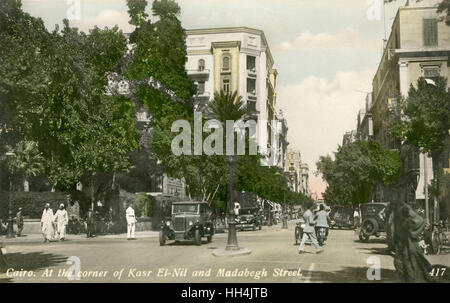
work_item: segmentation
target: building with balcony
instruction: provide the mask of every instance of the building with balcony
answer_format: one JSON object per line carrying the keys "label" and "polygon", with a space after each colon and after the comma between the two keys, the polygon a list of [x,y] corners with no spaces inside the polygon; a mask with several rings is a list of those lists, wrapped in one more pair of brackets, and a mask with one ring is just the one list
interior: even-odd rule
{"label": "building with balcony", "polygon": [[357,120],[357,124],[356,135],[358,140],[363,141],[370,141],[373,137],[373,121],[371,112],[372,110],[372,93],[367,93],[366,98],[365,107],[360,110],[358,114]]}
{"label": "building with balcony", "polygon": [[291,190],[292,191],[305,194],[305,195],[309,195],[309,169],[308,164],[302,163],[300,151],[288,150],[286,158],[285,171],[288,178],[288,184]]}
{"label": "building with balcony", "polygon": [[[435,11],[441,0],[408,0],[404,6],[399,8],[394,20],[389,38],[385,43],[382,57],[372,83],[373,105],[370,112],[373,120],[373,130],[374,140],[380,143],[384,148],[398,150],[402,159],[403,169],[401,178],[403,183],[401,187],[405,190],[402,194],[401,199],[411,202],[424,199],[424,167],[431,167],[431,159],[420,153],[416,148],[404,144],[390,135],[389,126],[391,117],[390,112],[392,107],[399,98],[407,98],[410,86],[416,86],[418,78],[423,77],[431,79],[440,76],[448,79],[450,75],[450,26],[445,24],[445,13],[439,14]],[[398,192],[396,197],[387,195],[387,191],[379,190],[376,194],[376,198],[385,201],[398,199]],[[443,163],[448,166],[448,160]],[[432,174],[431,169],[428,174]]]}
{"label": "building with balcony", "polygon": [[186,40],[188,59],[186,65],[187,72],[197,89],[195,104],[197,110],[204,111],[208,103],[213,100],[215,92],[223,91],[231,93],[237,91],[249,109],[254,113],[255,120],[268,123],[260,123],[256,135],[260,154],[265,154],[276,148],[277,133],[280,129],[280,125],[274,125],[273,121],[277,121],[276,102],[276,84],[277,72],[274,68],[274,61],[263,31],[246,27],[231,27],[225,28],[192,29],[186,31],[187,36]]}
{"label": "building with balcony", "polygon": [[357,139],[357,132],[356,130],[352,130],[347,132],[343,135],[342,146],[348,145],[356,141]]}

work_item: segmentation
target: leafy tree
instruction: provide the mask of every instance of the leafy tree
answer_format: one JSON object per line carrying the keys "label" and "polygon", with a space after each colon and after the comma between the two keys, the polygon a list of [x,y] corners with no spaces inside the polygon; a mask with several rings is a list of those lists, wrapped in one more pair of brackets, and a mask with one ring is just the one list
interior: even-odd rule
{"label": "leafy tree", "polygon": [[447,80],[439,76],[433,84],[429,84],[425,78],[419,78],[417,84],[417,88],[411,85],[407,99],[401,99],[393,111],[394,119],[390,126],[390,130],[393,135],[418,148],[423,152],[431,154],[435,179],[433,185],[433,190],[429,193],[434,193],[434,197],[438,197],[440,190],[440,182],[441,168],[442,164],[440,160],[446,143],[449,137],[450,123],[450,93],[447,92]]}
{"label": "leafy tree", "polygon": [[362,141],[339,147],[335,155],[335,160],[332,160],[330,156],[322,156],[316,164],[318,172],[322,174],[322,178],[329,184],[324,194],[326,201],[331,204],[358,204],[368,202],[373,188],[378,182],[388,185],[393,183],[399,176],[401,168],[401,163],[397,152],[383,149],[377,142],[366,142]]}
{"label": "leafy tree", "polygon": [[[0,97],[2,101],[2,122],[7,125],[16,143],[21,140],[36,142],[37,147],[45,160],[45,173],[56,187],[62,189],[71,188],[87,169],[123,170],[129,166],[127,151],[136,148],[136,139],[129,103],[119,102],[114,98],[104,96],[105,72],[111,69],[122,55],[125,45],[124,36],[116,29],[104,30],[94,29],[87,35],[69,27],[66,19],[62,31],[57,28],[52,32],[47,31],[41,19],[37,19],[22,11],[20,1],[7,0],[0,3],[0,42],[2,49],[2,55],[0,61]],[[8,142],[13,147],[14,142]]]}

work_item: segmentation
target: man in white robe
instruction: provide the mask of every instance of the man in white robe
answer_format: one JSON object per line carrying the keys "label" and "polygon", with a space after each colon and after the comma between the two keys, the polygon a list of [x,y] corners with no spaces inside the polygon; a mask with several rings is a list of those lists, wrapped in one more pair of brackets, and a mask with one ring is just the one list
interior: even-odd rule
{"label": "man in white robe", "polygon": [[41,227],[44,239],[44,242],[53,241],[54,239],[54,230],[53,225],[54,215],[49,203],[46,203],[43,212],[41,219]]}
{"label": "man in white robe", "polygon": [[64,205],[65,204],[61,203],[59,208],[56,212],[54,218],[54,220],[57,226],[57,230],[56,230],[59,240],[60,240],[64,241],[65,239],[66,227],[68,223],[68,214],[66,210],[64,209]]}

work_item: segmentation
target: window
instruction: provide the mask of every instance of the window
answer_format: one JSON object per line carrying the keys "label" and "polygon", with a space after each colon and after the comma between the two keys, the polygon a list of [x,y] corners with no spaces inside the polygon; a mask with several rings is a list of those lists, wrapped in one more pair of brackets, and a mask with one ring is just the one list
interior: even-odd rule
{"label": "window", "polygon": [[247,93],[255,95],[256,93],[256,81],[255,79],[247,78]]}
{"label": "window", "polygon": [[231,92],[230,91],[230,80],[228,79],[223,79],[223,81],[222,90],[227,93]]}
{"label": "window", "polygon": [[205,90],[205,82],[203,81],[199,81],[198,84],[197,89],[197,93],[200,94],[204,94]]}
{"label": "window", "polygon": [[222,70],[230,70],[230,57],[228,56],[224,56],[222,60]]}
{"label": "window", "polygon": [[425,78],[430,79],[436,81],[439,76],[440,76],[439,69],[440,68],[434,67],[423,68],[423,74]]}
{"label": "window", "polygon": [[437,46],[438,44],[437,20],[438,19],[424,19],[423,22],[423,32],[424,46]]}
{"label": "window", "polygon": [[253,56],[247,56],[247,70],[249,70],[255,72],[256,70],[256,66],[255,57]]}
{"label": "window", "polygon": [[198,69],[199,71],[203,71],[205,68],[205,60],[201,59],[198,61]]}

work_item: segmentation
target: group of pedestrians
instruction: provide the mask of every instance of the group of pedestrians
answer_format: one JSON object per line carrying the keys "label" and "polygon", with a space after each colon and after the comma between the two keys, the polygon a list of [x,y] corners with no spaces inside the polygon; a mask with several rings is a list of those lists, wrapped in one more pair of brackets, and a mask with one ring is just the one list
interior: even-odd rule
{"label": "group of pedestrians", "polygon": [[50,204],[46,202],[41,218],[41,228],[44,239],[44,242],[60,241],[58,240],[64,241],[66,236],[66,227],[68,223],[68,214],[63,203],[61,203],[58,210],[54,214],[52,209],[50,208]]}
{"label": "group of pedestrians", "polygon": [[[69,221],[67,212],[63,203],[61,203],[59,208],[54,215],[49,203],[46,203],[41,218],[41,228],[44,239],[44,242],[64,241],[66,236],[66,228]],[[136,221],[135,212],[132,204],[129,204],[125,212],[125,214],[127,225],[127,240],[135,240],[135,233]],[[88,238],[95,237],[95,218],[93,210],[89,208],[86,218],[86,234]],[[18,223],[19,235],[23,228],[23,217],[21,214],[21,208],[19,208],[19,212],[17,218],[21,218],[21,223],[17,220]]]}
{"label": "group of pedestrians", "polygon": [[326,235],[328,235],[328,232],[330,220],[328,213],[327,213],[323,204],[319,205],[319,211],[314,215],[313,212],[316,207],[314,203],[311,203],[308,208],[303,214],[303,218],[305,222],[305,226],[303,229],[303,234],[302,239],[300,245],[298,249],[299,253],[303,253],[305,246],[307,240],[309,239],[316,250],[316,253],[320,253],[323,252],[323,247],[318,243],[316,231],[320,228],[326,228]]}

